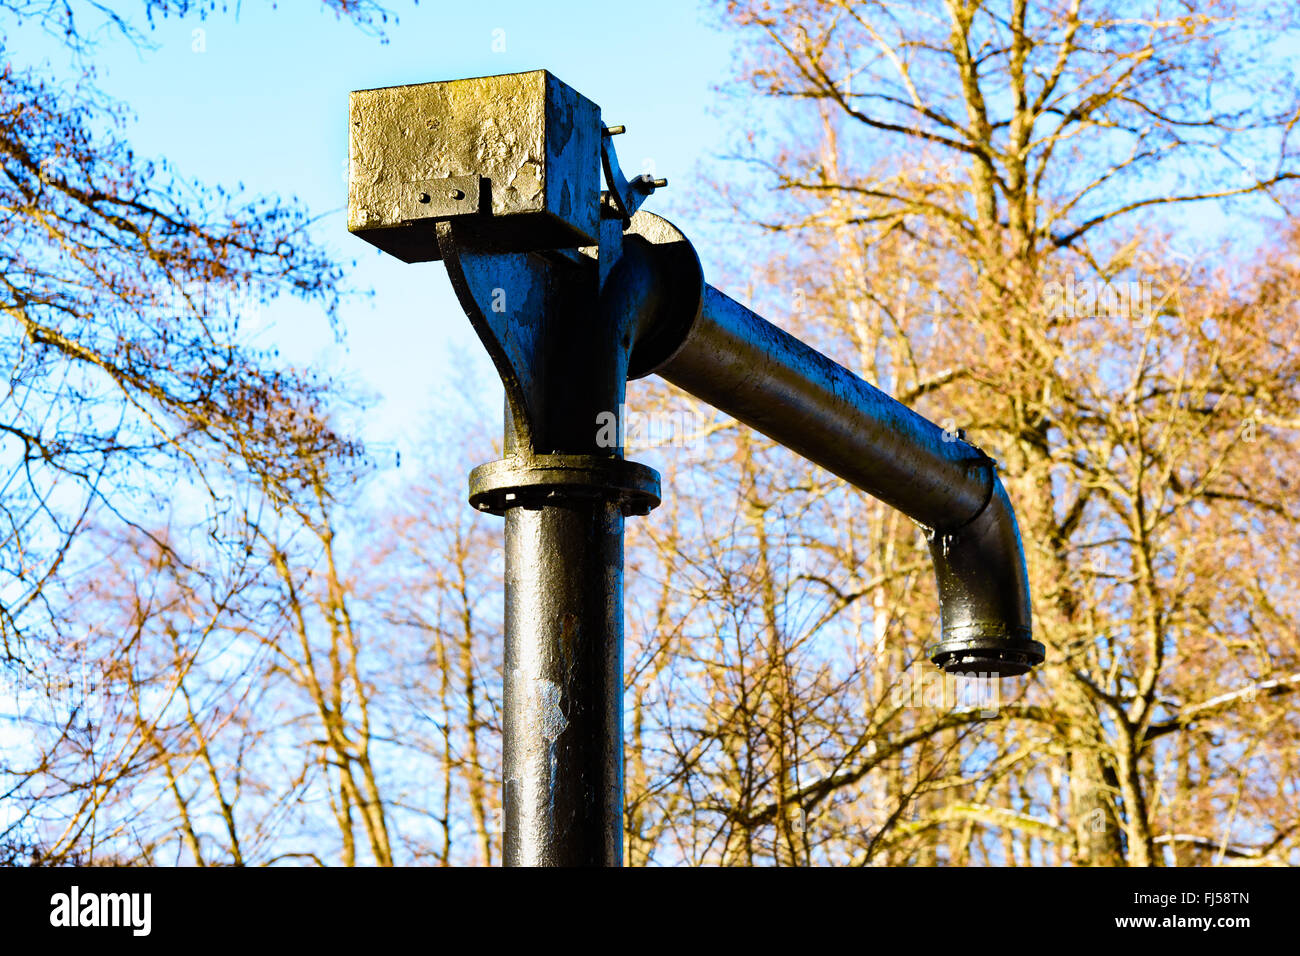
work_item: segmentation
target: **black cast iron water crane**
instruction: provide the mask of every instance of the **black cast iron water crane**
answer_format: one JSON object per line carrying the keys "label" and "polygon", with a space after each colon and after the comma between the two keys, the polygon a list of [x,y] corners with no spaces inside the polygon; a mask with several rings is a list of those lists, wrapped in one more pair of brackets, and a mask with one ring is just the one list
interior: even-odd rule
{"label": "black cast iron water crane", "polygon": [[673,225],[639,208],[664,180],[624,177],[599,108],[545,70],[354,92],[351,96],[349,230],[405,262],[443,260],[461,304],[498,370],[506,395],[504,458],[473,469],[468,497],[475,508],[505,517],[504,860],[507,865],[619,865],[622,859],[623,525],[626,516],[648,514],[661,500],[658,474],[625,458],[596,424],[622,412],[627,380],[655,373],[905,513],[927,529],[941,597],[940,640],[927,653],[945,672],[1020,675],[1043,660],[1044,648],[1032,639],[1027,577],[1015,515],[992,460],[704,282],[694,247]]}

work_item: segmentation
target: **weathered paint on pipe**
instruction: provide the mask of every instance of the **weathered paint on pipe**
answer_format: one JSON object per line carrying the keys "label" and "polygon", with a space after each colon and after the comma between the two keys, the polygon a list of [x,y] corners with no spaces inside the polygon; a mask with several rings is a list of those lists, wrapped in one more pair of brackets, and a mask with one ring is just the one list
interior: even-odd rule
{"label": "weathered paint on pipe", "polygon": [[623,664],[623,515],[616,502],[592,497],[585,500],[558,500],[541,507],[512,507],[505,513],[505,646],[503,754],[504,863],[508,866],[618,866],[622,864],[623,794],[622,768]]}
{"label": "weathered paint on pipe", "polygon": [[1031,638],[1031,610],[1027,574],[1014,513],[993,462],[985,453],[941,428],[711,286],[704,285],[698,314],[669,358],[653,370],[659,375],[908,515],[927,529],[938,582],[941,611],[940,640],[928,654],[944,670],[1009,676],[1022,673],[1043,659],[1043,647]]}
{"label": "weathered paint on pipe", "polygon": [[711,286],[706,286],[700,314],[676,354],[656,371],[661,376],[933,529],[956,528],[975,517],[989,499],[993,482],[988,457]]}

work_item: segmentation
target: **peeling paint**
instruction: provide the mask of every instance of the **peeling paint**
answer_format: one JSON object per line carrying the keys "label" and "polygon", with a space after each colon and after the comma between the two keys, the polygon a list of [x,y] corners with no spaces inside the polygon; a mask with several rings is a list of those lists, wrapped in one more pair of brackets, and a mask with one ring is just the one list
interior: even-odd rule
{"label": "peeling paint", "polygon": [[522,163],[510,181],[508,188],[515,193],[518,199],[525,203],[530,203],[541,195],[543,187],[542,174],[542,165],[535,160],[529,159]]}
{"label": "peeling paint", "polygon": [[535,678],[534,682],[540,706],[539,713],[540,731],[543,737],[549,741],[555,741],[567,728],[568,722],[560,707],[562,693],[560,688],[555,682],[542,678]]}
{"label": "peeling paint", "polygon": [[538,723],[539,734],[550,743],[562,735],[568,727],[568,721],[560,706],[563,696],[562,688],[555,682],[544,677],[529,677],[519,668],[515,668],[512,673],[514,692],[525,698],[525,712],[533,714]]}

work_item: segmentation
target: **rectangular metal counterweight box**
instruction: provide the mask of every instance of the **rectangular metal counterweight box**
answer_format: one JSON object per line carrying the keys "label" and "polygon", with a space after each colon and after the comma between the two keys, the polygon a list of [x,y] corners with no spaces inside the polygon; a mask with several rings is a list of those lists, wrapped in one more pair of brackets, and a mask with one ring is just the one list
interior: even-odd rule
{"label": "rectangular metal counterweight box", "polygon": [[349,230],[405,262],[439,259],[433,227],[438,220],[460,219],[495,248],[520,251],[596,244],[599,218],[601,125],[599,108],[545,70],[532,72],[356,91],[350,95]]}

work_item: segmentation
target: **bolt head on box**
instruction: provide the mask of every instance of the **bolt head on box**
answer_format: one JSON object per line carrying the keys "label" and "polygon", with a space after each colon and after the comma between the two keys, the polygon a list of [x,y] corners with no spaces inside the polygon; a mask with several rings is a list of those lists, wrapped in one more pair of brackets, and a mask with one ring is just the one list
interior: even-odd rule
{"label": "bolt head on box", "polygon": [[481,241],[506,252],[589,246],[597,241],[600,211],[601,125],[598,107],[545,70],[521,73],[357,91],[350,95],[349,231],[406,262],[438,260],[434,223],[458,219]]}

